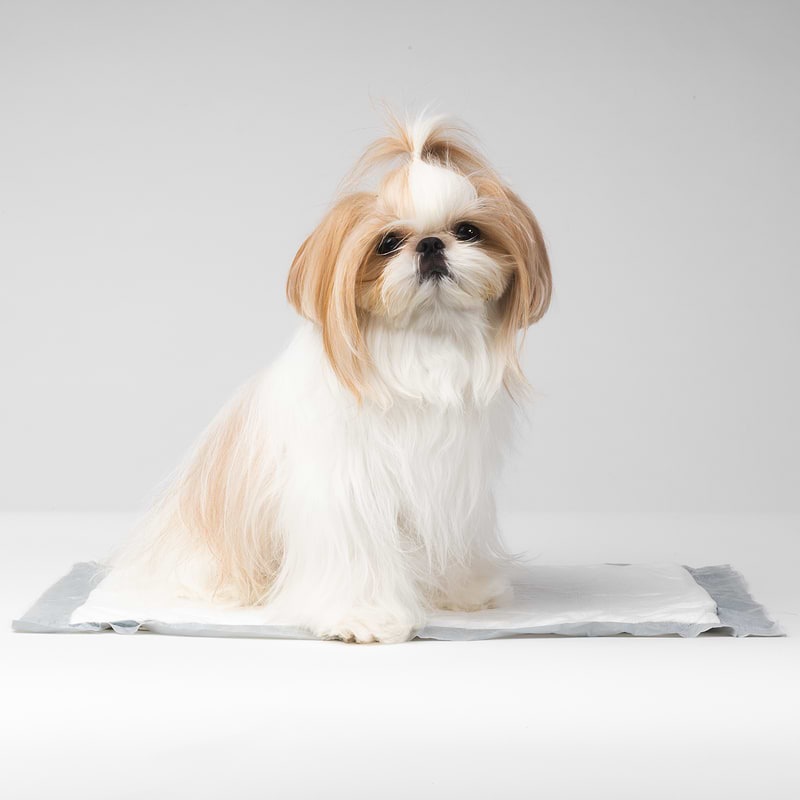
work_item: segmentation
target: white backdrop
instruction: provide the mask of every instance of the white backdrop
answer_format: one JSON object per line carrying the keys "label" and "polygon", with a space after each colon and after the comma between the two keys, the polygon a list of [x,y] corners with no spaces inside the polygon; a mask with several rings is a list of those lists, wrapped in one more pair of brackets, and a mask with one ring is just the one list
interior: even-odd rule
{"label": "white backdrop", "polygon": [[493,161],[537,212],[551,250],[556,291],[551,312],[529,335],[524,364],[538,392],[530,426],[508,467],[501,493],[504,507],[527,510],[798,511],[800,275],[797,253],[800,97],[799,5],[790,3],[676,2],[363,3],[93,2],[0,2],[0,227],[2,390],[0,394],[0,509],[127,510],[138,509],[236,385],[276,356],[297,323],[283,296],[286,272],[296,248],[324,211],[337,183],[364,145],[381,131],[371,100],[415,108],[430,102],[461,117],[477,131]]}

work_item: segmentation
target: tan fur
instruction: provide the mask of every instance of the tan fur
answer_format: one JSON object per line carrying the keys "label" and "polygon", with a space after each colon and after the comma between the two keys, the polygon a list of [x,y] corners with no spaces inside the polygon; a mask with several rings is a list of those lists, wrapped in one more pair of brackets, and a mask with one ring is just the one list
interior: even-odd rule
{"label": "tan fur", "polygon": [[[278,490],[276,465],[265,463],[263,458],[265,426],[260,416],[257,394],[258,378],[240,390],[213,420],[165,493],[142,522],[149,559],[155,571],[171,547],[172,538],[186,530],[201,540],[215,559],[216,569],[209,588],[220,601],[246,605],[256,604],[264,600],[282,559],[281,540],[275,525],[275,497]],[[263,535],[269,529],[271,536]]]}
{"label": "tan fur", "polygon": [[356,286],[366,255],[374,241],[371,228],[365,225],[365,221],[374,209],[375,195],[363,192],[346,195],[338,200],[317,228],[306,240],[297,253],[290,269],[287,286],[287,298],[301,314],[321,325],[325,350],[332,366],[340,380],[359,397],[362,390],[362,368],[368,357],[359,326],[356,299]]}

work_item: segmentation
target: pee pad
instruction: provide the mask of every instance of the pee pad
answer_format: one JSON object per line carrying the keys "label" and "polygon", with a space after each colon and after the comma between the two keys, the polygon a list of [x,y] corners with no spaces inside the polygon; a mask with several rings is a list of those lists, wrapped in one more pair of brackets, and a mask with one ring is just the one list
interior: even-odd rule
{"label": "pee pad", "polygon": [[[628,565],[614,564],[571,566],[536,565],[517,569],[512,574],[513,596],[503,607],[472,612],[435,611],[415,634],[420,639],[471,640],[527,635],[605,636],[625,633],[637,636],[676,635],[691,638],[709,630],[733,636],[783,636],[779,627],[752,598],[741,575],[727,565],[694,568],[661,563]],[[108,568],[95,563],[80,563],[46,592],[23,617],[12,623],[16,631],[57,633],[114,631],[118,633],[150,632],[175,635],[259,637],[266,638],[315,638],[288,620],[279,624],[262,622],[263,612],[260,608],[221,608],[197,605],[157,607],[133,603],[102,584]]]}

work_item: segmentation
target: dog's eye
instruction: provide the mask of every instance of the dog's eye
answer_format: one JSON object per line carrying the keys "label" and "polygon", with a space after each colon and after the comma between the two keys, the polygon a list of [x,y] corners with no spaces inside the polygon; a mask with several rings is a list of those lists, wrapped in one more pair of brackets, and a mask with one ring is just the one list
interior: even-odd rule
{"label": "dog's eye", "polygon": [[404,240],[404,239],[398,232],[389,232],[383,237],[377,247],[377,253],[381,255],[388,255],[394,252],[400,248]]}
{"label": "dog's eye", "polygon": [[476,241],[480,239],[481,234],[479,228],[475,225],[469,222],[461,222],[456,228],[454,232],[457,239],[461,241]]}

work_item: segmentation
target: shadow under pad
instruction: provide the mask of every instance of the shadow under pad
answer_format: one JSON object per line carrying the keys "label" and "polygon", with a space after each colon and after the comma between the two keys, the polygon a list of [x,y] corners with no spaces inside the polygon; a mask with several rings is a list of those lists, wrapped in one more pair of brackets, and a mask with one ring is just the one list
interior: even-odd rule
{"label": "shadow under pad", "polygon": [[[784,633],[752,597],[742,576],[728,565],[693,568],[669,564],[605,565],[580,566],[536,566],[518,569],[513,573],[514,597],[508,606],[476,612],[436,611],[416,634],[418,639],[475,640],[530,635],[601,636],[628,634],[635,636],[677,635],[690,638],[708,631],[731,636],[780,636]],[[314,639],[308,631],[290,624],[252,624],[254,609],[232,610],[229,621],[221,621],[219,612],[206,622],[201,619],[202,611],[184,614],[180,609],[129,609],[92,607],[92,595],[107,573],[107,567],[91,562],[75,564],[70,572],[48,589],[25,615],[11,623],[15,631],[35,633],[79,633],[109,631],[132,634],[140,630],[163,634],[197,636]],[[93,621],[72,622],[74,615],[83,618],[88,614]],[[247,612],[250,621],[243,624],[241,614]]]}

